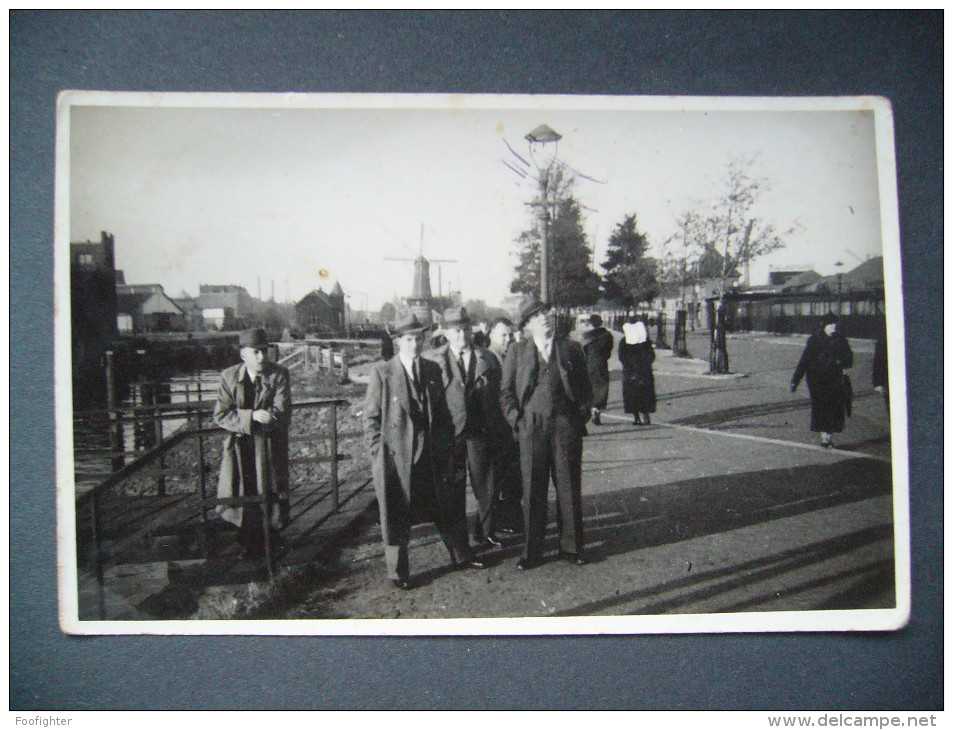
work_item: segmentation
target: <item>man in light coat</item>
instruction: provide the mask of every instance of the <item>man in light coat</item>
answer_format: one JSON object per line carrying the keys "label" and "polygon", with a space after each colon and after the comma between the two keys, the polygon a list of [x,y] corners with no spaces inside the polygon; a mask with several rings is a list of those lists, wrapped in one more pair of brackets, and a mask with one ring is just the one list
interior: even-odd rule
{"label": "man in light coat", "polygon": [[434,522],[447,549],[453,566],[482,568],[484,564],[474,560],[467,533],[465,494],[452,479],[454,424],[447,402],[440,369],[436,363],[420,357],[425,328],[412,313],[396,320],[394,336],[396,353],[389,361],[377,364],[371,372],[364,405],[363,423],[378,503],[387,574],[394,586],[404,590],[411,589],[408,548],[411,528],[415,523]]}
{"label": "man in light coat", "polygon": [[485,348],[475,345],[469,315],[464,307],[452,307],[444,311],[442,329],[448,343],[424,355],[439,366],[447,403],[454,422],[454,479],[459,490],[465,493],[468,473],[471,487],[478,504],[478,513],[473,529],[473,537],[476,544],[500,546],[502,541],[496,535],[494,521],[498,495],[498,487],[493,473],[494,447],[499,435],[510,430],[500,411],[499,399],[500,371],[496,366],[496,360]]}
{"label": "man in light coat", "polygon": [[[214,423],[228,432],[224,440],[218,487],[218,499],[231,501],[219,505],[216,510],[223,519],[239,527],[239,541],[245,549],[245,557],[256,559],[265,556],[265,534],[267,525],[277,528],[279,521],[279,510],[272,507],[279,501],[286,510],[288,497],[288,431],[291,407],[290,377],[287,369],[269,361],[267,337],[263,329],[249,329],[240,333],[239,340],[241,363],[222,371],[213,417]],[[243,497],[256,497],[260,500],[242,504],[236,500]]]}
{"label": "man in light coat", "polygon": [[510,348],[504,364],[500,401],[504,415],[518,435],[523,485],[523,508],[525,516],[525,539],[524,554],[517,567],[525,570],[541,565],[547,519],[549,481],[551,476],[555,485],[559,512],[560,558],[576,565],[584,565],[581,484],[582,441],[591,412],[593,397],[586,359],[580,344],[563,336],[555,336],[555,322],[549,307],[534,297],[525,297],[520,306],[520,325],[526,336]]}

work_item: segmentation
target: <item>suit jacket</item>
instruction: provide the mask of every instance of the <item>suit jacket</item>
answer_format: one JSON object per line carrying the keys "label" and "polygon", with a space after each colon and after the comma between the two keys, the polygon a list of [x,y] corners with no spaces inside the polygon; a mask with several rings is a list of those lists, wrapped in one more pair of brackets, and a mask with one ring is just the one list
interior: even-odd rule
{"label": "suit jacket", "polygon": [[[401,500],[405,505],[410,503],[411,476],[414,454],[414,428],[412,418],[411,392],[408,377],[399,356],[395,356],[388,361],[376,365],[371,372],[362,417],[366,443],[372,464],[372,472],[381,510],[382,526],[386,536],[392,529],[404,529],[406,525],[393,525],[394,516],[387,505],[393,500]],[[449,478],[452,473],[452,441],[454,433],[453,419],[447,406],[440,368],[436,363],[421,357],[419,363],[421,384],[427,395],[426,419],[431,459],[430,467],[438,503],[444,503],[449,497]]]}
{"label": "suit jacket", "polygon": [[[516,431],[524,409],[535,389],[539,370],[539,356],[536,344],[530,335],[511,345],[503,364],[503,377],[501,386],[500,403],[505,419]],[[580,344],[567,338],[556,336],[553,341],[553,352],[566,395],[576,405],[576,424],[581,436],[586,434],[585,426],[591,415],[593,396],[586,358]]]}
{"label": "suit jacket", "polygon": [[482,435],[496,435],[504,432],[508,428],[500,409],[499,398],[501,373],[494,355],[484,348],[475,346],[471,349],[476,362],[471,364],[472,382],[468,391],[465,386],[458,364],[448,344],[426,354],[425,357],[439,365],[448,406],[453,419],[456,437],[465,431]]}
{"label": "suit jacket", "polygon": [[[287,489],[289,472],[288,453],[288,433],[291,411],[290,377],[286,368],[269,362],[264,365],[261,375],[261,390],[256,396],[252,410],[240,407],[245,401],[245,388],[251,386],[246,377],[247,368],[243,362],[222,371],[217,398],[213,413],[213,422],[228,432],[224,440],[218,487],[218,498],[241,497],[241,486],[249,477],[242,474],[241,449],[254,449],[255,475],[260,494],[266,485],[272,492]],[[224,519],[237,525],[241,524],[242,510],[238,507],[219,507],[218,512]],[[274,420],[267,426],[253,421],[252,412],[259,409],[269,410]]]}

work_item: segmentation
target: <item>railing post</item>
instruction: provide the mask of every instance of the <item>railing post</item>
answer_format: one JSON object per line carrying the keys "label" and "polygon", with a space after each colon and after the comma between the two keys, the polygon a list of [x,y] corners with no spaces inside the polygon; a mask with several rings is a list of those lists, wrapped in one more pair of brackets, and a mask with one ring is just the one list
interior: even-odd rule
{"label": "railing post", "polygon": [[199,470],[199,484],[201,503],[201,516],[203,528],[203,554],[207,560],[209,556],[210,532],[210,526],[206,504],[207,495],[206,490],[205,471],[204,448],[204,437],[201,431],[201,413],[199,409],[194,412],[195,418],[195,426],[197,433],[197,458]]}
{"label": "railing post", "polygon": [[105,352],[106,366],[107,405],[111,424],[111,442],[113,454],[111,461],[111,469],[116,472],[123,467],[125,462],[124,455],[124,444],[122,419],[118,409],[114,365],[114,352],[110,350]]}
{"label": "railing post", "polygon": [[106,620],[105,581],[104,570],[102,564],[100,549],[99,520],[98,517],[98,495],[95,489],[90,494],[90,499],[91,519],[94,567],[94,573],[97,584],[98,598],[98,606],[99,616],[101,620]]}
{"label": "railing post", "polygon": [[336,512],[340,507],[339,497],[338,466],[338,438],[336,414],[337,408],[337,403],[332,401],[330,422],[331,434],[331,484],[332,488],[334,508]]}
{"label": "railing post", "polygon": [[[160,456],[158,462],[157,480],[156,480],[158,496],[163,498],[166,492],[166,488],[164,472],[164,467],[165,461],[164,456]],[[163,439],[163,430],[162,425],[161,410],[157,402],[154,411],[154,422],[156,445],[162,444]]]}

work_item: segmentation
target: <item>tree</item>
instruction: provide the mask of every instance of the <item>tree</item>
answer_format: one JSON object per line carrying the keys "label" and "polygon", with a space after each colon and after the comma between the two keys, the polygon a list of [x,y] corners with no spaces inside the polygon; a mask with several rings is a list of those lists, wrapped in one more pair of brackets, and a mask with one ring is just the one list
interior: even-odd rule
{"label": "tree", "polygon": [[609,238],[605,261],[601,266],[606,272],[602,280],[603,290],[607,299],[627,308],[632,308],[643,302],[651,302],[659,295],[658,262],[654,258],[647,256],[648,242],[647,236],[638,229],[637,215],[626,215],[623,221],[617,224]]}
{"label": "tree", "polygon": [[[551,173],[546,204],[551,242],[549,263],[550,303],[557,307],[583,306],[595,303],[599,294],[599,277],[592,269],[592,249],[583,228],[582,207],[572,194],[573,179],[560,168]],[[519,261],[510,288],[511,292],[540,296],[540,256],[542,235],[539,216],[535,216],[533,226],[520,234],[517,240]],[[538,209],[544,202],[537,197],[530,205]]]}
{"label": "tree", "polygon": [[710,354],[710,372],[715,373],[727,373],[729,368],[726,340],[726,314],[724,299],[728,279],[732,272],[758,258],[785,246],[784,238],[794,231],[793,226],[780,233],[774,224],[754,215],[759,198],[770,189],[770,182],[764,178],[753,177],[750,171],[755,166],[756,158],[735,158],[728,165],[720,186],[721,190],[707,212],[697,211],[694,217],[688,217],[692,225],[692,233],[704,251],[701,262],[709,265],[713,262],[720,264],[721,285],[715,325],[712,331]]}

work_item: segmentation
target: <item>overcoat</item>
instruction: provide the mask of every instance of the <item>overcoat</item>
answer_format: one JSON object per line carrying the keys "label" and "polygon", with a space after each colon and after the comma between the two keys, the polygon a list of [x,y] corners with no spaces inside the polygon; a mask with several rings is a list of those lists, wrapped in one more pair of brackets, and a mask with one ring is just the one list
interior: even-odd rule
{"label": "overcoat", "polygon": [[843,369],[853,366],[853,354],[846,337],[836,332],[832,337],[821,331],[810,336],[792,377],[792,386],[796,387],[805,375],[811,400],[811,432],[839,433],[843,430],[846,418],[850,413],[850,388]]}
{"label": "overcoat", "polygon": [[587,360],[590,379],[593,391],[594,407],[605,410],[608,400],[610,378],[608,361],[612,354],[614,339],[612,334],[605,328],[600,326],[584,333],[583,338],[583,347]]}
{"label": "overcoat", "polygon": [[618,356],[623,368],[623,392],[624,412],[629,413],[654,413],[656,409],[656,396],[652,364],[655,359],[655,353],[650,341],[633,344],[629,344],[624,339],[619,342]]}
{"label": "overcoat", "polygon": [[[513,430],[517,431],[524,408],[535,388],[539,371],[538,350],[532,336],[528,336],[511,346],[504,361],[500,400],[503,415]],[[578,432],[582,437],[587,433],[585,425],[591,416],[593,393],[586,358],[579,343],[564,337],[554,337],[553,350],[556,356],[558,368],[567,397],[576,405],[575,424]]]}
{"label": "overcoat", "polygon": [[[247,366],[243,363],[228,368],[222,372],[213,418],[214,423],[228,432],[224,438],[217,493],[220,499],[242,496],[242,486],[247,478],[242,472],[242,449],[251,449],[254,453],[255,475],[258,493],[262,495],[265,485],[275,495],[276,501],[286,500],[289,478],[288,441],[291,407],[290,378],[287,368],[266,361],[261,372],[261,390],[256,394],[253,410],[240,407],[245,401],[245,387],[252,387],[246,376]],[[241,507],[221,506],[216,511],[227,521],[241,527],[243,511]],[[266,426],[252,420],[252,412],[259,409],[268,410],[275,421]],[[271,520],[276,525],[278,510],[273,510]]]}
{"label": "overcoat", "polygon": [[[362,416],[366,444],[371,461],[373,478],[380,509],[382,536],[385,544],[398,544],[407,537],[411,526],[408,522],[411,504],[411,472],[414,454],[414,430],[411,414],[411,394],[407,376],[398,354],[389,360],[376,365],[371,371]],[[421,386],[425,389],[427,397],[426,420],[430,459],[429,466],[436,503],[433,507],[446,515],[465,514],[465,493],[458,490],[452,482],[454,425],[445,395],[440,368],[436,363],[421,357],[419,363]]]}
{"label": "overcoat", "polygon": [[492,437],[508,431],[508,425],[503,418],[499,401],[501,370],[494,355],[485,348],[473,346],[473,355],[476,359],[473,368],[473,378],[468,392],[460,375],[459,369],[449,345],[444,345],[427,353],[423,357],[436,363],[440,368],[447,404],[453,419],[455,435],[460,436],[465,428],[470,432]]}

